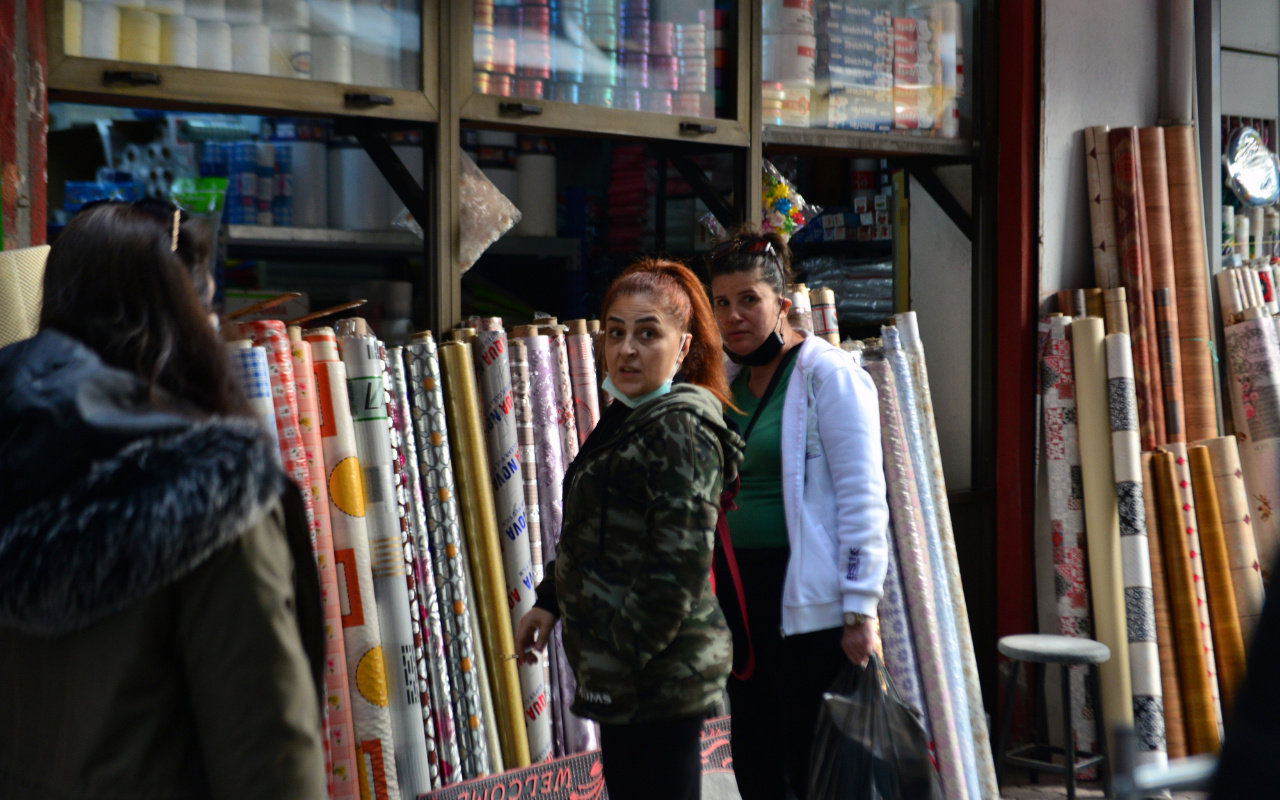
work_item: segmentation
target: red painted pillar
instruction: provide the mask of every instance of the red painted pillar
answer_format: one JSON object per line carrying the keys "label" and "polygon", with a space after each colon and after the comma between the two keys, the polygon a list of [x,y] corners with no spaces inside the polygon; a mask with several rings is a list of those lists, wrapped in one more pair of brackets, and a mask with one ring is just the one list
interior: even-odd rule
{"label": "red painted pillar", "polygon": [[21,170],[17,160],[17,78],[20,56],[17,50],[16,23],[17,25],[16,0],[0,0],[0,205],[8,246],[12,248],[18,226],[17,209],[17,200],[21,183]]}
{"label": "red painted pillar", "polygon": [[[44,0],[0,0],[0,213],[4,222],[5,246],[10,249],[44,243],[46,238],[47,174],[47,67]],[[19,149],[19,131],[25,135],[27,146]],[[25,20],[19,30],[20,9]],[[25,46],[19,50],[19,39],[25,39]],[[30,235],[19,235],[21,231],[30,231]]]}
{"label": "red painted pillar", "polygon": [[44,244],[47,236],[47,154],[48,120],[47,84],[48,70],[44,0],[22,0],[26,3],[27,75],[27,97],[23,98],[27,120],[28,134],[27,173],[26,178],[29,201],[29,214],[30,246]]}
{"label": "red painted pillar", "polygon": [[1039,81],[1039,4],[1031,0],[1005,0],[999,4],[998,103],[998,203],[996,211],[996,419],[1001,421],[996,428],[995,454],[997,577],[997,636],[1035,631],[1035,604],[1033,546],[1034,505],[1035,357],[1037,274],[1037,229],[1040,102]]}

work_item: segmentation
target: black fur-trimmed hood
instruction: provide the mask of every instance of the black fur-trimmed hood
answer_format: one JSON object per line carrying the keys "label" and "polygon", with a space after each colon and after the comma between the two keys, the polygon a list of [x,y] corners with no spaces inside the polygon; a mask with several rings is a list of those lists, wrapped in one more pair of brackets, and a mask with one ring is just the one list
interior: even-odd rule
{"label": "black fur-trimmed hood", "polygon": [[253,420],[220,419],[200,421],[150,408],[142,382],[131,374],[103,365],[94,353],[66,335],[44,330],[35,338],[0,350],[0,625],[36,635],[58,635],[81,629],[150,595],[199,566],[216,550],[244,533],[280,498],[287,480],[275,461],[275,449]]}

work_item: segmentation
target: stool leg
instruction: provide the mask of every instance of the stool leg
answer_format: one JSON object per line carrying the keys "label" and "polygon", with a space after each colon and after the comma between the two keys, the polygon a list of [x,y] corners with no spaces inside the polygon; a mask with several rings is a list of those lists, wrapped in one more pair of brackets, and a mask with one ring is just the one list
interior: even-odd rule
{"label": "stool leg", "polygon": [[1069,664],[1063,664],[1061,669],[1062,675],[1062,698],[1064,722],[1064,748],[1067,788],[1067,800],[1075,800],[1076,782],[1076,755],[1072,719],[1070,673],[1070,668]]}
{"label": "stool leg", "polygon": [[[1031,667],[1034,678],[1031,700],[1033,712],[1033,744],[1039,747],[1050,748],[1051,744],[1047,724],[1046,665],[1041,663],[1032,663]],[[1029,774],[1029,779],[1032,784],[1038,785],[1040,781],[1041,771],[1032,769]]]}
{"label": "stool leg", "polygon": [[[1103,785],[1105,798],[1114,798],[1113,769],[1113,760],[1108,748],[1109,733],[1100,715],[1096,725],[1096,732],[1098,744],[1098,752],[1104,756],[1099,768],[1099,779]],[[1093,692],[1099,712],[1101,708],[1100,670],[1097,664],[1089,666],[1089,678],[1091,682]]]}
{"label": "stool leg", "polygon": [[1004,769],[1005,759],[1012,720],[1014,701],[1021,663],[1020,661],[1013,659],[1005,697],[1005,702],[995,755],[995,766],[998,785],[1003,786]]}

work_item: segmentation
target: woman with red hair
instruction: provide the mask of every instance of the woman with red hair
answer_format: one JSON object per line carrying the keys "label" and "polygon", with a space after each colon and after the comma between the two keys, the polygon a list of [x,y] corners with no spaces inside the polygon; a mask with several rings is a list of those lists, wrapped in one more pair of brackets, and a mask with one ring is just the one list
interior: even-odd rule
{"label": "woman with red hair", "polygon": [[515,644],[528,661],[544,646],[557,619],[564,622],[564,644],[578,684],[572,712],[600,723],[602,766],[611,799],[697,800],[700,796],[700,735],[703,717],[720,702],[732,659],[732,640],[709,581],[721,490],[734,482],[742,456],[742,440],[723,419],[729,395],[717,326],[705,290],[690,269],[672,261],[648,260],[633,265],[614,281],[601,306],[607,374],[603,387],[615,398],[566,474],[563,525],[555,559],[538,590],[538,605],[521,620]]}

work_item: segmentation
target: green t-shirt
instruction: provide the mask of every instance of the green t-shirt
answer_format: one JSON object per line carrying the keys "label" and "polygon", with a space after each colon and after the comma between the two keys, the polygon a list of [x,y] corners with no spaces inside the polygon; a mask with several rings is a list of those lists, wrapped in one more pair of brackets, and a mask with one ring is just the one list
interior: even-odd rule
{"label": "green t-shirt", "polygon": [[[773,393],[756,422],[746,446],[744,460],[740,468],[741,486],[735,502],[740,508],[726,515],[734,548],[768,548],[789,546],[783,495],[781,453],[781,423],[788,381],[796,360],[792,357],[783,369]],[[744,368],[731,387],[734,404],[744,413],[738,414],[731,409],[726,413],[744,433],[759,403],[748,387],[749,370]]]}

